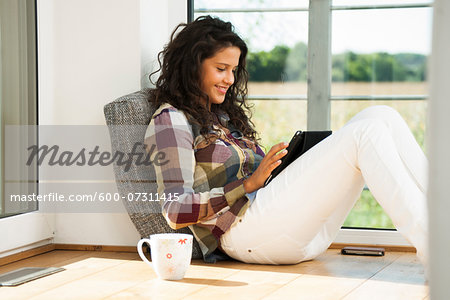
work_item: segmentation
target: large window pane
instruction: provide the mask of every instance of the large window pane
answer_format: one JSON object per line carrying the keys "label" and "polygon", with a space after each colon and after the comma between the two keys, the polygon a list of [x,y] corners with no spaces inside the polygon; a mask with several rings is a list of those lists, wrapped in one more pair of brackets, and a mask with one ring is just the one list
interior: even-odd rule
{"label": "large window pane", "polygon": [[[431,18],[432,8],[409,8],[407,9],[349,10],[333,11],[332,20],[332,56],[333,60],[332,71],[332,95],[369,95],[373,94],[392,95],[415,94],[422,95],[426,94],[426,64],[430,49]],[[383,82],[383,84],[372,84],[375,82]],[[355,82],[365,84],[359,85]]]}
{"label": "large window pane", "polygon": [[[339,129],[354,115],[366,107],[379,104],[383,104],[391,106],[398,110],[405,119],[418,142],[425,151],[426,97],[428,88],[426,78],[426,64],[430,49],[431,25],[432,9],[428,7],[416,8],[364,9],[348,10],[333,10],[332,15],[332,84],[331,91],[332,97],[337,97],[344,101],[332,101],[332,113],[331,122],[333,131]],[[351,227],[394,228],[392,222],[375,200],[369,190],[365,189],[343,225]],[[332,5],[362,5],[407,4],[415,1],[366,1],[334,0]],[[424,99],[417,101],[348,101],[351,97],[365,96],[369,98],[398,98],[412,96]]]}
{"label": "large window pane", "polygon": [[[307,59],[308,17],[308,11],[258,12],[218,12],[213,9],[240,8],[240,9],[257,8],[308,7],[308,1],[251,1],[222,1],[194,1],[195,18],[201,15],[212,15],[231,22],[240,36],[245,40],[249,48],[247,63],[247,68],[249,72],[249,95],[255,107],[253,120],[257,130],[261,135],[263,146],[269,149],[272,145],[285,140],[289,141],[296,129],[306,129]],[[287,116],[282,120],[274,114],[277,110],[279,115]],[[288,96],[289,100],[274,100]],[[209,9],[212,10],[204,13],[200,9]],[[269,97],[273,100],[260,100],[265,97]]]}
{"label": "large window pane", "polygon": [[[13,191],[9,188],[14,185],[14,193],[25,195],[35,193],[37,182],[28,182],[29,177],[36,178],[28,172],[34,172],[32,168],[24,168],[24,166],[16,165],[21,178],[20,182],[9,182],[5,180],[5,159],[11,164],[11,157],[5,157],[6,133],[9,125],[31,125],[36,124],[36,99],[37,95],[36,82],[36,49],[35,0],[1,0],[0,5],[0,44],[1,48],[0,63],[0,94],[1,116],[1,157],[0,162],[2,171],[1,176],[1,194],[0,217],[32,211],[37,209],[37,202],[16,202],[6,201],[5,197]],[[28,144],[30,138],[34,140],[34,136],[24,136],[17,139],[18,147]],[[15,145],[8,144],[9,149]]]}
{"label": "large window pane", "polygon": [[[277,82],[282,83],[300,81],[306,82],[306,72],[308,28],[308,11],[270,12],[218,12],[213,9],[241,8],[239,9],[251,8],[274,7],[274,1],[259,1],[247,0],[245,1],[194,1],[195,18],[201,15],[209,15],[216,16],[226,21],[230,21],[235,27],[236,32],[246,41],[249,51],[247,65],[250,75],[250,82]],[[211,9],[211,11],[203,13],[201,9]],[[285,1],[285,3],[298,3],[295,1]],[[298,94],[299,91],[292,91]],[[277,2],[276,7],[280,7]],[[275,94],[273,91],[268,93]],[[304,3],[308,1],[299,1]]]}

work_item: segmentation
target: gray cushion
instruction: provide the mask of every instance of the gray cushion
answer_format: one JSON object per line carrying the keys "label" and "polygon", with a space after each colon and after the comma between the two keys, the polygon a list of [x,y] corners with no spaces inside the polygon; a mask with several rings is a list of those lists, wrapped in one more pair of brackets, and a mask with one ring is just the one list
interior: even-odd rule
{"label": "gray cushion", "polygon": [[[156,195],[157,191],[155,172],[152,165],[140,165],[132,163],[128,171],[125,165],[119,165],[115,159],[114,169],[117,186],[125,206],[130,217],[141,237],[147,237],[152,234],[176,232],[193,234],[188,227],[178,230],[174,230],[170,228],[161,213],[161,204],[157,201],[128,201],[129,192],[137,199],[136,193],[144,193]],[[135,143],[139,143],[135,152],[140,153],[145,157],[146,153],[143,146],[145,131],[156,108],[151,106],[148,101],[149,93],[150,89],[143,89],[143,90],[123,96],[104,106],[104,112],[106,120],[110,133],[112,152],[120,151],[126,154],[131,153]],[[198,244],[194,237],[193,253],[192,258],[202,258],[202,254]],[[137,156],[133,156],[133,162],[137,161]]]}

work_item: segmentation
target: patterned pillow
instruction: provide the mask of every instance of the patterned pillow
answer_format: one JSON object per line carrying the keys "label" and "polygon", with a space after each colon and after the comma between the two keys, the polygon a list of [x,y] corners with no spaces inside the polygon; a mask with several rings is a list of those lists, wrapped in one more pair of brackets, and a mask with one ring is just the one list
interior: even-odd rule
{"label": "patterned pillow", "polygon": [[[120,166],[115,162],[114,168],[116,183],[124,204],[130,217],[141,237],[147,237],[152,234],[174,232],[187,233],[192,234],[188,227],[178,230],[174,230],[170,228],[161,213],[161,207],[159,201],[128,201],[128,197],[129,193],[148,193],[156,194],[157,188],[155,174],[153,167],[140,164],[132,163],[129,169],[124,165]],[[112,152],[120,151],[123,153],[130,153],[135,146],[135,153],[140,153],[145,156],[146,154],[143,145],[145,132],[150,121],[150,119],[156,109],[149,104],[148,100],[150,89],[143,89],[143,90],[123,96],[104,106],[105,119],[109,129],[111,141]],[[202,254],[197,241],[194,239],[192,258],[202,258]],[[135,162],[139,155],[135,155],[132,160]]]}

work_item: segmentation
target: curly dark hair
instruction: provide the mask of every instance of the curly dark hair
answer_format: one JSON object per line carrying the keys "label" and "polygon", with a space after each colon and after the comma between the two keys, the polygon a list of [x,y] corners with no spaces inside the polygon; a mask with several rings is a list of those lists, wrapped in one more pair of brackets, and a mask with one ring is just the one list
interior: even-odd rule
{"label": "curly dark hair", "polygon": [[[160,74],[151,92],[149,101],[157,107],[164,103],[168,103],[189,114],[200,127],[200,133],[206,137],[212,128],[213,114],[222,111],[227,113],[230,119],[228,123],[241,132],[244,136],[257,143],[257,132],[253,129],[254,125],[250,120],[251,114],[250,107],[246,101],[247,93],[248,73],[246,69],[246,57],[248,50],[246,44],[235,32],[232,24],[210,16],[202,16],[190,23],[181,23],[172,33],[170,41],[158,55],[159,69],[150,74],[150,81],[152,75],[160,71]],[[224,102],[220,104],[211,104],[211,112],[207,108],[210,102],[208,95],[201,90],[201,67],[204,60],[213,56],[220,50],[234,45],[240,49],[239,63],[235,72],[235,80],[226,93]],[[206,99],[206,107],[199,99]],[[181,27],[183,29],[176,34]]]}

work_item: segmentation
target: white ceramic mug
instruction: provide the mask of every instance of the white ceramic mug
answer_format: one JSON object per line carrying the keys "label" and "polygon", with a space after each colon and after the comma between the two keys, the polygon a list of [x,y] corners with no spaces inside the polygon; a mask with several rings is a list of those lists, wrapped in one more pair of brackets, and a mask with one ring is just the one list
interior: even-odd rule
{"label": "white ceramic mug", "polygon": [[[138,252],[142,260],[151,266],[155,271],[158,277],[162,279],[173,280],[181,280],[184,276],[191,262],[192,250],[193,236],[189,234],[173,233],[165,233],[161,234],[150,235],[150,239],[145,238],[140,240],[137,245]],[[152,263],[146,258],[142,250],[142,245],[147,242],[150,246]]]}

